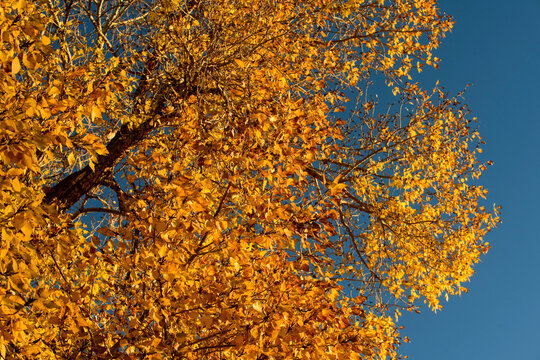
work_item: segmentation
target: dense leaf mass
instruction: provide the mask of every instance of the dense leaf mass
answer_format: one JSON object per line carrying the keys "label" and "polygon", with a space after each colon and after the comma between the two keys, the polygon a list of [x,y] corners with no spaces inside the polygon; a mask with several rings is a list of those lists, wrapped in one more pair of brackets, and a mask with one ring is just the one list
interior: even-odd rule
{"label": "dense leaf mass", "polygon": [[[439,62],[431,53],[453,25],[432,0],[17,0],[0,2],[0,359],[376,359],[396,356],[401,337],[396,322],[402,310],[415,310],[420,300],[439,310],[439,298],[462,292],[480,255],[489,248],[483,237],[497,223],[497,210],[487,211],[478,202],[487,193],[475,180],[486,167],[476,159],[481,141],[466,107],[437,87],[427,92],[411,80],[413,74]],[[383,109],[369,88],[389,89],[395,105]]]}

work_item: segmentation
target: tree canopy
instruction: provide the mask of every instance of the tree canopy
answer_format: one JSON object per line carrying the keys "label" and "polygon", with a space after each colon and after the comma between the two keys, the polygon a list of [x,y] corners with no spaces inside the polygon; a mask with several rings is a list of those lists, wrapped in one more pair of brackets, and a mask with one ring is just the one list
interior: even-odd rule
{"label": "tree canopy", "polygon": [[[466,106],[437,87],[425,91],[412,77],[425,66],[438,66],[433,52],[454,23],[432,0],[19,0],[2,2],[0,10],[0,359],[376,359],[395,356],[402,340],[397,322],[400,312],[414,310],[424,301],[437,311],[442,297],[461,293],[481,255],[490,247],[483,236],[498,223],[497,209],[487,210],[479,203],[487,191],[476,180],[487,165],[476,159],[482,142]],[[382,106],[371,89],[383,85],[393,92],[394,106]]]}

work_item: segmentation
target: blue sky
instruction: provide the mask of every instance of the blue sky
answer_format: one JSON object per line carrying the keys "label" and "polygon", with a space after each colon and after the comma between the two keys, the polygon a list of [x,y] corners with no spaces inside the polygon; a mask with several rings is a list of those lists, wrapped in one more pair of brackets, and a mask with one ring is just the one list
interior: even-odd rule
{"label": "blue sky", "polygon": [[461,90],[469,83],[473,84],[465,93],[466,102],[479,121],[480,132],[487,144],[483,146],[483,160],[493,160],[494,164],[480,180],[490,191],[487,204],[502,205],[502,224],[486,237],[493,247],[476,268],[476,272],[468,286],[470,292],[443,304],[443,311],[436,314],[424,309],[421,314],[405,314],[400,323],[405,326],[403,334],[409,336],[413,343],[401,346],[400,352],[413,360],[526,359],[540,360],[540,230],[540,104],[538,84],[540,80],[540,0],[439,0],[440,8],[454,17],[456,23],[453,31],[445,40],[435,55],[442,59],[439,70],[424,72],[421,79],[425,87],[432,86],[437,80],[453,94]]}

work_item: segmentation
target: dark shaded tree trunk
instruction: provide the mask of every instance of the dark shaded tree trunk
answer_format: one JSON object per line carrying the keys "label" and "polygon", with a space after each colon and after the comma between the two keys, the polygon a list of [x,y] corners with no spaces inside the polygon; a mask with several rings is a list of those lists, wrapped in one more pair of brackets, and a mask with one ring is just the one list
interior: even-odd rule
{"label": "dark shaded tree trunk", "polygon": [[96,186],[103,182],[111,173],[114,167],[125,152],[129,149],[142,141],[150,132],[154,127],[151,121],[147,120],[136,128],[130,129],[128,125],[124,124],[107,146],[108,154],[98,156],[98,160],[93,169],[87,166],[80,170],[71,174],[55,185],[45,198],[45,203],[50,204],[56,204],[61,212],[69,209],[86,194]]}

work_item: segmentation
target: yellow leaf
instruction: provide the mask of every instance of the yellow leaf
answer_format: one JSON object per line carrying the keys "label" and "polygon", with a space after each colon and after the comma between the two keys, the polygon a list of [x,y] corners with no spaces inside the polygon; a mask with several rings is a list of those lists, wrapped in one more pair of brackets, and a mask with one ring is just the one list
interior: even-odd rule
{"label": "yellow leaf", "polygon": [[91,119],[94,120],[97,118],[102,118],[101,110],[95,105],[93,105],[91,111]]}
{"label": "yellow leaf", "polygon": [[23,56],[23,65],[30,69],[34,69],[36,66],[36,61],[33,55],[25,53]]}
{"label": "yellow leaf", "polygon": [[253,304],[254,311],[255,310],[260,313],[261,312],[263,311],[262,304],[258,301]]}
{"label": "yellow leaf", "polygon": [[21,226],[21,230],[25,236],[26,239],[29,239],[33,231],[33,229],[31,224],[29,221],[25,221],[22,227]]}
{"label": "yellow leaf", "polygon": [[151,347],[152,348],[154,349],[155,348],[161,343],[161,339],[160,338],[156,338],[152,340]]}
{"label": "yellow leaf", "polygon": [[166,253],[167,255],[168,250],[169,250],[167,246],[162,246],[160,247],[159,248],[158,253],[160,257],[161,258],[165,257]]}
{"label": "yellow leaf", "polygon": [[106,155],[108,154],[108,150],[106,146],[100,142],[95,142],[92,146],[95,152],[99,155]]}
{"label": "yellow leaf", "polygon": [[19,178],[14,178],[11,183],[13,187],[13,188],[16,192],[20,192],[21,190],[21,185],[18,179]]}
{"label": "yellow leaf", "polygon": [[335,195],[339,194],[341,191],[347,187],[347,184],[343,183],[339,183],[335,184],[330,184],[329,188],[330,192],[330,195],[334,196]]}
{"label": "yellow leaf", "polygon": [[11,72],[14,77],[21,69],[21,65],[19,60],[18,57],[15,57],[12,61],[11,66],[12,64],[12,67]]}
{"label": "yellow leaf", "polygon": [[205,208],[198,203],[199,202],[193,201],[190,204],[191,209],[195,212],[200,212],[205,211]]}
{"label": "yellow leaf", "polygon": [[76,160],[75,155],[72,153],[71,152],[68,156],[68,159],[67,159],[70,166],[73,166],[75,164]]}
{"label": "yellow leaf", "polygon": [[234,60],[239,67],[243,69],[244,68],[246,67],[246,64],[244,63],[245,62],[239,59],[236,59]]}

